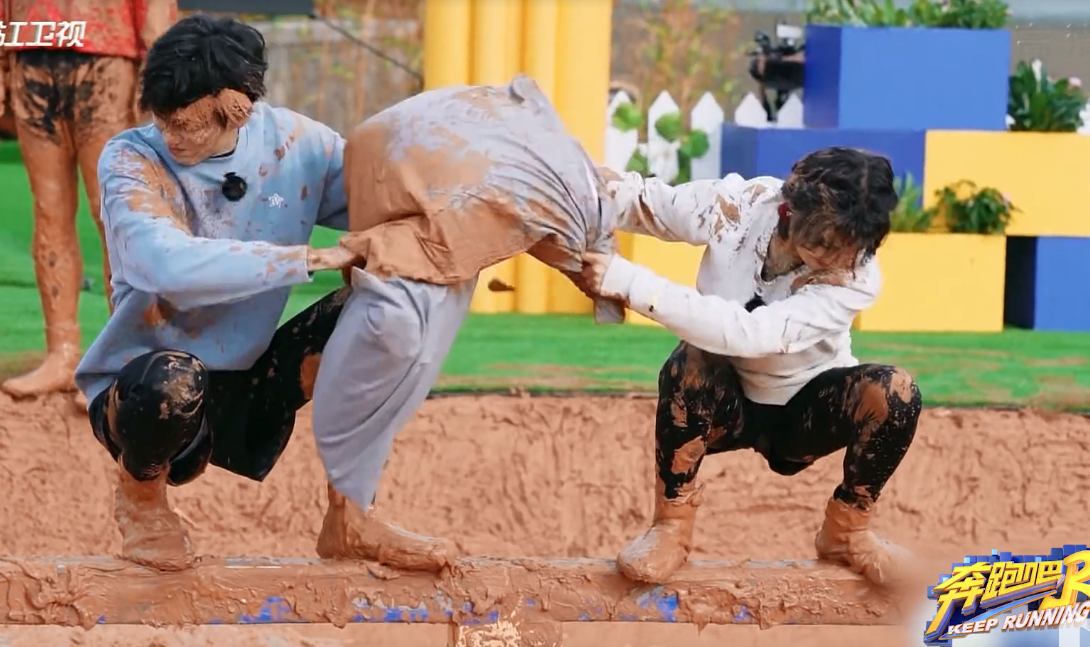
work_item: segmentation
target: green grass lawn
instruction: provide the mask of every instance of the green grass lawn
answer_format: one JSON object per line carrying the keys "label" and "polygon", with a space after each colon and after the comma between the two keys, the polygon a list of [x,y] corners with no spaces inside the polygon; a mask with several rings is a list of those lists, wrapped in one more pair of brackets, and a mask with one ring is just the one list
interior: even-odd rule
{"label": "green grass lawn", "polygon": [[[439,389],[448,391],[509,389],[514,388],[536,391],[654,391],[659,367],[678,340],[664,330],[633,326],[595,326],[588,317],[501,315],[472,315],[466,323],[445,366]],[[998,334],[914,334],[858,333],[854,336],[856,353],[862,360],[898,364],[915,374],[928,405],[1021,405],[1084,410],[1090,409],[1090,334],[1045,333],[1011,330]],[[0,374],[13,374],[33,365],[44,344],[40,309],[29,252],[32,231],[31,200],[23,167],[7,162],[0,142],[0,193],[6,196],[0,238]],[[85,273],[93,284],[80,303],[84,342],[88,345],[108,317],[102,292],[101,255],[97,236],[84,201],[81,205],[79,223]],[[327,275],[294,291],[285,319],[293,315],[339,284],[339,276]],[[321,244],[333,243],[337,234],[323,230],[315,235]]]}

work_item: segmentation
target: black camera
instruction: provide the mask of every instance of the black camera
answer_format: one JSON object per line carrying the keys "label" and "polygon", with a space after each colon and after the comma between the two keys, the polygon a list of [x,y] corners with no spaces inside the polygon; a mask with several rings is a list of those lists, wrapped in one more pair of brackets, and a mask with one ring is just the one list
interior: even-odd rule
{"label": "black camera", "polygon": [[[760,98],[770,121],[775,121],[777,115],[792,93],[803,88],[805,67],[804,60],[804,46],[799,40],[802,30],[785,25],[778,25],[777,30],[778,42],[774,43],[769,34],[760,31],[756,33],[754,40],[758,48],[748,54],[752,59],[750,66],[750,76],[760,84]],[[768,95],[771,90],[775,96],[771,101]]]}

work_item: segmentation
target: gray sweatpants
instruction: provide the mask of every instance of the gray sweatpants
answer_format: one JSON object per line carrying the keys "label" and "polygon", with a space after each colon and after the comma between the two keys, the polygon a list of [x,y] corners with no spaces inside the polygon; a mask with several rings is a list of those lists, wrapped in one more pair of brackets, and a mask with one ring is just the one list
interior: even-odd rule
{"label": "gray sweatpants", "polygon": [[389,456],[395,435],[420,407],[439,376],[439,372],[468,311],[477,280],[454,286],[442,286],[395,278],[384,281],[355,268],[352,278],[353,290],[322,355],[313,398],[313,426],[318,451],[332,487],[365,510],[373,503],[385,462]]}

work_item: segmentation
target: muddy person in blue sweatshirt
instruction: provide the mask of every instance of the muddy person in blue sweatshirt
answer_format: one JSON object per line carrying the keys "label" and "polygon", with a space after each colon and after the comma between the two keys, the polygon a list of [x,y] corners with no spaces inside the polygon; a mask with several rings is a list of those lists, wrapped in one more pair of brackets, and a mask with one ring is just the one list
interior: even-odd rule
{"label": "muddy person in blue sweatshirt", "polygon": [[194,562],[187,530],[167,503],[167,486],[186,484],[201,474],[209,463],[257,482],[267,475],[290,439],[297,412],[310,400],[320,354],[337,321],[349,288],[335,291],[278,328],[292,286],[309,283],[316,272],[341,270],[359,259],[342,245],[317,250],[307,245],[315,225],[344,230],[348,224],[343,172],[343,139],[331,129],[294,112],[265,104],[266,46],[260,33],[240,22],[198,15],[178,21],[150,48],[143,74],[142,108],[154,116],[152,125],[123,131],[106,145],[98,167],[106,239],[112,275],[114,313],[77,368],[76,381],[87,398],[93,434],[120,464],[116,516],[123,539],[123,557],[162,569],[183,569]]}

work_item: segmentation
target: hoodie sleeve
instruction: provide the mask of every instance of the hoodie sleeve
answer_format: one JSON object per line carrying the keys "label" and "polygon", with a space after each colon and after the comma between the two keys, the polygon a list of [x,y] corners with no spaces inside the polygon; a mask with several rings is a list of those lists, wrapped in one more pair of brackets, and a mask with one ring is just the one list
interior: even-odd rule
{"label": "hoodie sleeve", "polygon": [[757,178],[748,182],[735,173],[719,180],[700,180],[672,186],[655,178],[643,178],[639,173],[628,172],[623,174],[603,173],[603,177],[612,178],[607,183],[607,191],[613,200],[618,219],[618,230],[651,236],[667,242],[685,242],[695,245],[706,245],[742,230],[751,210],[765,199],[779,194],[779,181],[773,178]]}
{"label": "hoodie sleeve", "polygon": [[324,153],[328,161],[316,223],[321,226],[341,231],[347,231],[349,224],[344,168],[344,159],[345,139],[326,125],[314,121],[311,127],[316,129]]}
{"label": "hoodie sleeve", "polygon": [[850,330],[856,316],[875,302],[880,288],[880,276],[877,263],[872,259],[847,280],[843,274],[830,275],[827,279],[817,278],[799,288],[791,297],[748,312],[741,303],[699,293],[694,289],[675,284],[647,269],[618,257],[611,262],[603,281],[602,292],[608,295],[617,295],[627,301],[631,309],[661,324],[683,340],[706,351],[726,356],[752,358],[798,352]]}
{"label": "hoodie sleeve", "polygon": [[134,289],[159,296],[181,311],[217,304],[238,301],[270,290],[309,282],[307,246],[280,246],[265,242],[202,238],[189,234],[185,219],[178,214],[179,206],[167,197],[168,184],[159,165],[128,142],[113,140],[102,154],[98,171],[102,200],[101,211],[106,234],[112,245],[111,252],[125,279]]}

